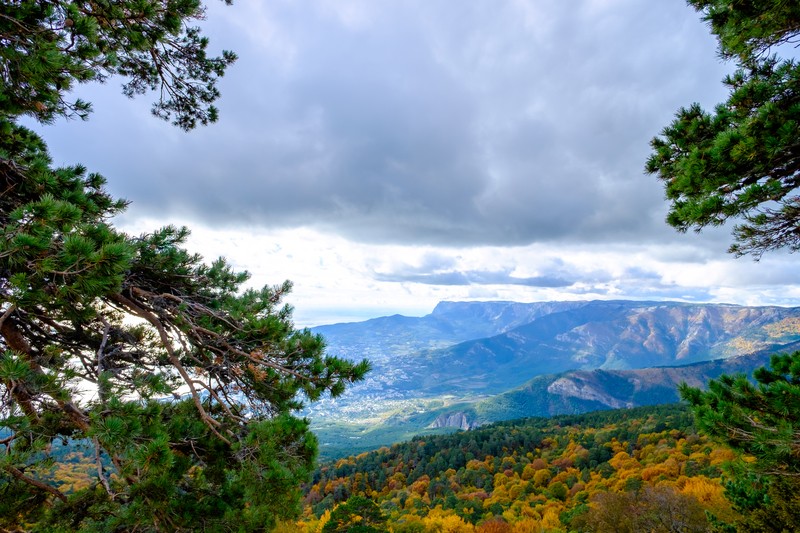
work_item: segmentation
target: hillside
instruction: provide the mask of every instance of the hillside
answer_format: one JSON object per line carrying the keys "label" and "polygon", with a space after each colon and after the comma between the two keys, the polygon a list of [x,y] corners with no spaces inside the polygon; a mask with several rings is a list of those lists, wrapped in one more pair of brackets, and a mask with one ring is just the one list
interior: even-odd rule
{"label": "hillside", "polygon": [[675,386],[682,381],[699,384],[724,372],[748,372],[768,361],[768,354],[800,342],[800,308],[761,307],[673,302],[594,301],[527,303],[505,302],[441,302],[430,315],[418,318],[395,315],[357,323],[325,326],[313,330],[325,336],[330,353],[354,359],[367,356],[375,368],[368,378],[335,401],[327,399],[309,407],[305,414],[311,419],[327,457],[344,455],[409,438],[415,434],[470,427],[479,423],[519,417],[583,412],[614,407],[645,405],[677,401]]}
{"label": "hillside", "polygon": [[800,339],[800,310],[771,307],[750,308],[726,305],[699,305],[675,303],[629,302],[590,302],[581,307],[554,312],[503,333],[487,338],[463,342],[448,348],[425,353],[414,377],[421,382],[423,390],[442,392],[457,389],[494,393],[520,385],[536,375],[556,373],[574,369],[588,370],[599,369],[614,370],[683,365],[744,354]]}
{"label": "hillside", "polygon": [[734,456],[730,452],[716,447],[694,431],[690,414],[684,407],[671,405],[543,419],[538,418],[499,423],[468,432],[421,438],[321,465],[306,490],[306,531],[331,518],[325,512],[351,497],[362,495],[378,503],[374,518],[395,531],[519,531],[560,530],[602,523],[602,510],[623,504],[635,495],[637,510],[649,509],[668,521],[671,506],[681,508],[681,516],[693,524],[687,531],[709,531],[705,510],[725,519],[734,516],[720,486],[721,464]]}
{"label": "hillside", "polygon": [[484,423],[529,416],[546,416],[583,413],[596,410],[624,408],[671,403],[679,401],[677,388],[682,382],[702,389],[710,379],[718,378],[722,374],[749,374],[756,368],[768,364],[772,353],[778,352],[787,353],[800,349],[800,343],[792,343],[751,354],[682,366],[668,367],[657,367],[629,370],[581,370],[552,375],[537,376],[521,387],[473,403],[456,405],[442,411],[431,424],[436,427],[446,426],[448,420],[458,420],[460,429],[467,429]]}
{"label": "hillside", "polygon": [[421,317],[409,317],[398,315],[376,318],[360,322],[318,326],[312,330],[324,336],[328,344],[329,352],[347,356],[368,356],[375,362],[381,362],[396,356],[449,346],[462,342],[497,335],[529,323],[540,317],[557,312],[584,306],[586,302],[548,302],[528,303],[506,302],[440,302],[429,315]]}

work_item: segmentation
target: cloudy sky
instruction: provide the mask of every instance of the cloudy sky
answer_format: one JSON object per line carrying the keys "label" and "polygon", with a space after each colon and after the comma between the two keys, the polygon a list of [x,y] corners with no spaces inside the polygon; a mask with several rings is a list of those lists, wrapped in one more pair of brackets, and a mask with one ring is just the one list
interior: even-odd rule
{"label": "cloudy sky", "polygon": [[126,100],[116,80],[80,88],[78,95],[93,102],[95,111],[88,122],[60,122],[40,129],[58,163],[82,163],[108,177],[110,191],[133,202],[118,224],[136,234],[170,223],[192,227],[191,248],[211,260],[223,254],[237,267],[251,271],[254,286],[292,279],[296,323],[305,326],[392,314],[426,315],[439,300],[500,299],[526,301],[619,298],[800,305],[800,274],[795,257],[777,252],[757,262],[726,255],[730,229],[680,235],[663,223],[667,207],[661,185],[643,172],[651,138],[668,124],[678,107],[697,102],[709,107],[727,97],[720,80],[733,68],[719,60],[715,43],[696,13],[680,0],[269,0],[240,0],[231,7],[211,1],[203,26],[215,49],[232,49],[241,57],[221,82],[220,122],[187,134],[149,115],[150,97]]}

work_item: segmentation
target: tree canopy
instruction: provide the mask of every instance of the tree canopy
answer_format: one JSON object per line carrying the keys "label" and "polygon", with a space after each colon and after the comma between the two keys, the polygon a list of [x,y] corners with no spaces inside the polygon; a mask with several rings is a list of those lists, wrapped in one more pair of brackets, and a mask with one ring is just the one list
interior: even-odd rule
{"label": "tree canopy", "polygon": [[709,382],[707,392],[682,385],[681,390],[682,397],[692,406],[699,429],[716,439],[741,452],[759,458],[753,467],[761,473],[794,476],[800,475],[800,351],[790,354],[772,355],[770,368],[763,367],[756,370],[753,376],[755,384],[744,375],[725,375]]}
{"label": "tree canopy", "polygon": [[653,150],[645,169],[663,181],[670,206],[667,222],[681,231],[720,225],[731,219],[740,221],[733,229],[734,242],[729,251],[738,255],[750,254],[757,259],[766,251],[784,248],[792,252],[800,250],[800,197],[797,192],[800,179],[800,66],[792,59],[781,59],[770,52],[780,45],[794,43],[800,30],[800,9],[792,2],[783,2],[690,0],[690,4],[701,12],[719,41],[721,56],[736,59],[739,68],[723,81],[730,90],[729,98],[710,112],[695,104],[679,110],[674,121],[651,143]]}
{"label": "tree canopy", "polygon": [[204,9],[200,0],[148,0],[98,1],[24,0],[20,1],[3,1],[0,17],[0,56],[3,66],[0,70],[3,86],[0,96],[0,112],[8,116],[29,115],[47,123],[59,116],[86,117],[90,110],[89,102],[69,98],[69,90],[77,83],[106,80],[111,75],[121,75],[124,79],[123,92],[130,97],[150,90],[159,92],[153,108],[153,113],[185,129],[216,121],[218,111],[212,104],[220,95],[215,83],[237,56],[226,50],[218,57],[208,57],[206,51],[209,41],[190,23],[203,17]]}
{"label": "tree canopy", "polygon": [[[731,218],[740,221],[733,229],[734,242],[728,250],[739,256],[749,254],[758,260],[765,252],[778,249],[800,251],[800,65],[793,58],[781,59],[782,46],[797,46],[800,33],[800,4],[775,0],[687,0],[703,17],[718,40],[721,57],[736,60],[738,69],[724,80],[730,91],[728,99],[709,113],[697,103],[679,110],[675,119],[651,144],[653,151],[645,168],[663,181],[670,208],[666,221],[681,231],[721,225]],[[682,385],[680,394],[692,407],[698,428],[738,452],[743,460],[731,464],[726,494],[743,517],[732,524],[718,524],[724,531],[788,531],[796,528],[800,443],[797,412],[800,403],[800,351],[772,357],[770,368],[758,368],[752,376],[724,376],[710,382],[706,391]]]}
{"label": "tree canopy", "polygon": [[[0,372],[0,526],[49,531],[196,531],[261,530],[297,511],[299,485],[311,470],[317,447],[306,421],[292,416],[305,400],[342,393],[346,385],[362,378],[370,366],[324,355],[323,338],[293,327],[290,307],[282,302],[291,288],[290,282],[260,289],[244,287],[249,274],[235,271],[223,258],[208,264],[184,248],[188,229],[167,227],[136,237],[116,229],[111,219],[128,205],[104,191],[105,178],[79,165],[54,169],[43,139],[18,123],[26,115],[46,123],[60,116],[87,116],[90,103],[69,100],[73,84],[125,76],[124,94],[133,95],[154,88],[158,94],[153,113],[186,129],[215,120],[216,81],[235,57],[228,51],[219,58],[206,57],[207,39],[187,24],[203,15],[202,4],[193,0],[133,0],[125,1],[3,1],[0,19]],[[95,461],[96,477],[91,487],[67,494],[43,474],[54,460],[51,451],[57,442],[87,447]]]}
{"label": "tree canopy", "polygon": [[681,385],[681,395],[690,404],[699,430],[736,451],[743,460],[729,464],[726,495],[742,516],[727,529],[745,532],[772,531],[789,531],[796,528],[797,512],[800,501],[798,477],[800,473],[800,371],[800,352],[772,356],[770,366],[757,369],[753,375],[754,383],[745,375],[725,376],[710,381],[705,391]]}

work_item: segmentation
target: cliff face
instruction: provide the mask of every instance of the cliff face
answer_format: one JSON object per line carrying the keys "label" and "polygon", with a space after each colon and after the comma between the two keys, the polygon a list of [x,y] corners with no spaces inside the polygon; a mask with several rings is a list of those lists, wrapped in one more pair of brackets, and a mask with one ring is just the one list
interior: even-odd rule
{"label": "cliff face", "polygon": [[679,402],[678,386],[682,383],[702,388],[712,379],[716,379],[723,374],[751,374],[754,369],[769,364],[771,353],[789,353],[800,350],[800,341],[781,346],[778,350],[769,349],[751,354],[682,366],[624,370],[581,370],[552,375],[538,376],[523,386],[478,402],[466,411],[467,416],[473,415],[473,426],[483,423],[532,416],[549,416],[561,414],[571,414],[603,409],[627,408],[648,405]]}
{"label": "cliff face", "polygon": [[428,427],[433,429],[451,427],[463,430],[468,430],[478,426],[471,420],[465,412],[455,412],[441,415],[432,423]]}
{"label": "cliff face", "polygon": [[610,391],[605,391],[600,387],[595,386],[589,382],[567,377],[563,377],[555,380],[546,389],[549,394],[569,398],[574,398],[591,401],[598,402],[611,408],[629,408],[634,406],[633,402],[629,401],[623,401],[614,397]]}

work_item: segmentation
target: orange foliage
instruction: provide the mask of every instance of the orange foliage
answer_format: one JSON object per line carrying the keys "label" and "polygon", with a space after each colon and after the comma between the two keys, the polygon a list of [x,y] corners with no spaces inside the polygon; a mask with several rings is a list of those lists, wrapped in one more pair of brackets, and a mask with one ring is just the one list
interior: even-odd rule
{"label": "orange foliage", "polygon": [[509,523],[503,519],[498,517],[493,518],[483,522],[476,527],[474,531],[481,533],[511,533],[513,530]]}

